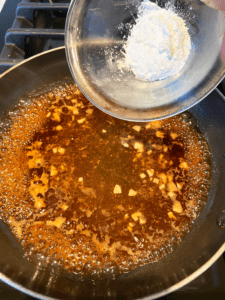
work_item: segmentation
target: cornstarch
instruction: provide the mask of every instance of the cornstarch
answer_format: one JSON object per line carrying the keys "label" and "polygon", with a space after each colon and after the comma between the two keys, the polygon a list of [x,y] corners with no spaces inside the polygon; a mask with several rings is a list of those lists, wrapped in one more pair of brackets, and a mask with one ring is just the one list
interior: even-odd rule
{"label": "cornstarch", "polygon": [[154,3],[144,0],[139,7],[138,12],[138,17],[135,24],[132,28],[130,34],[124,47],[125,55],[125,64],[138,78],[149,81],[160,80],[164,79],[179,72],[184,66],[190,53],[191,47],[191,41],[188,29],[183,19],[170,9],[169,10],[161,8]]}

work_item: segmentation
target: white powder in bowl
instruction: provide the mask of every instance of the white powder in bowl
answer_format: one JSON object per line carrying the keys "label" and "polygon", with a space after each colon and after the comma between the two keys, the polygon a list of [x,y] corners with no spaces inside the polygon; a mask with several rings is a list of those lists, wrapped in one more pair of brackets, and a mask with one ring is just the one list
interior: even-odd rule
{"label": "white powder in bowl", "polygon": [[191,41],[188,29],[183,19],[171,10],[161,8],[154,3],[144,0],[139,7],[136,23],[132,28],[130,34],[124,47],[125,53],[125,64],[137,77],[148,81],[161,80],[177,73],[184,67],[190,53],[191,47]]}

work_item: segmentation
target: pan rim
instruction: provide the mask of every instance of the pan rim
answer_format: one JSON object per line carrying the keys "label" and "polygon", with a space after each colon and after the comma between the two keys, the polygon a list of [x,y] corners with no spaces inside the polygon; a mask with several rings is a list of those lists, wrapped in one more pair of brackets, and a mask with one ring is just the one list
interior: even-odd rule
{"label": "pan rim", "polygon": [[45,51],[35,55],[29,58],[25,59],[21,62],[10,68],[1,74],[0,75],[0,79],[2,78],[10,72],[20,66],[28,62],[29,61],[34,59],[38,57],[46,54],[49,53],[59,50],[61,50],[65,49],[65,46],[60,46],[62,47],[59,47]]}
{"label": "pan rim", "polygon": [[[158,292],[149,296],[141,298],[137,298],[137,300],[140,299],[150,300],[157,299],[172,293],[179,289],[183,287],[195,279],[203,273],[222,255],[225,250],[225,242],[214,255],[203,265],[197,270],[186,278],[182,280],[174,285],[160,292]],[[32,291],[15,282],[4,275],[0,272],[0,280],[12,287],[24,293],[33,297],[35,297],[42,300],[57,300],[60,298],[54,298],[42,295],[42,294]]]}
{"label": "pan rim", "polygon": [[[225,241],[214,255],[204,264],[201,267],[191,274],[186,278],[166,289],[162,291],[158,292],[146,297],[140,298],[136,298],[139,299],[144,299],[148,300],[155,299],[165,296],[181,288],[189,283],[195,279],[203,273],[222,255],[225,250]],[[59,298],[55,298],[49,297],[33,291],[15,282],[0,272],[0,280],[12,287],[26,294],[39,299],[48,300],[55,300]],[[61,47],[55,48],[38,54],[27,59],[17,64],[6,71],[0,75],[0,80],[6,75],[18,67],[28,62],[29,61],[34,59],[45,54],[65,49],[65,45]],[[224,96],[219,93],[220,96],[225,100]],[[66,50],[65,52],[65,57],[66,55]]]}

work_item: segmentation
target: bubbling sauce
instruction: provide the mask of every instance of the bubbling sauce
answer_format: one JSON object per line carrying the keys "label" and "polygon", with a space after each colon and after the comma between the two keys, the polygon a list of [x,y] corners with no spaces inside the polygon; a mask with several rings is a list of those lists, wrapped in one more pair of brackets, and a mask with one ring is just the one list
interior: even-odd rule
{"label": "bubbling sauce", "polygon": [[205,204],[211,178],[208,146],[203,136],[193,124],[193,120],[188,114],[182,114],[166,120],[143,123],[127,122],[112,118],[98,110],[85,98],[74,84],[66,85],[35,99],[21,112],[12,117],[13,123],[3,136],[0,153],[1,157],[0,176],[0,216],[9,226],[23,247],[28,257],[35,253],[52,259],[54,263],[61,264],[66,271],[102,277],[106,269],[113,274],[127,272],[138,266],[157,261],[174,250],[184,237]]}

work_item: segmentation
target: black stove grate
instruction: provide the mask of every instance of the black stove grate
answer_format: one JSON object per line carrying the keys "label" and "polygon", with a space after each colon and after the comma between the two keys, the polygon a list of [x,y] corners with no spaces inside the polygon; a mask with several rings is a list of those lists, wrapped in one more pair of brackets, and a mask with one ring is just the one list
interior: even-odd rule
{"label": "black stove grate", "polygon": [[[11,28],[7,30],[5,37],[5,41],[3,49],[0,55],[0,74],[27,58],[42,52],[59,47],[64,46],[65,28],[65,24],[66,16],[69,6],[71,0],[23,0],[18,5],[16,10],[15,19]],[[225,84],[223,81],[218,87],[221,92],[225,95]]]}
{"label": "black stove grate", "polygon": [[56,48],[64,45],[65,25],[66,16],[69,6],[70,1],[34,1],[24,0],[17,6],[15,20],[11,28],[6,33],[4,46],[0,56],[0,74],[23,60],[41,52]]}

